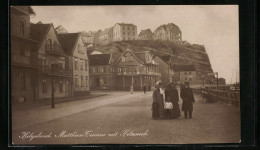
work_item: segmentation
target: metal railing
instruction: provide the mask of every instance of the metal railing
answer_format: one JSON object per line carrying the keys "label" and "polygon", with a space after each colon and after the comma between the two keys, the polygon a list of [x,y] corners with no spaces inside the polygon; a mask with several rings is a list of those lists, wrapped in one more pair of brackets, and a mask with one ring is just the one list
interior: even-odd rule
{"label": "metal railing", "polygon": [[40,70],[39,68],[41,74],[51,75],[53,74],[55,76],[64,76],[71,77],[72,75],[72,70],[67,68],[61,68],[57,66],[53,66],[53,72],[51,66],[42,66],[41,68],[40,66]]}
{"label": "metal railing", "polygon": [[143,71],[139,71],[137,72],[116,72],[116,75],[150,75],[161,76],[161,73],[155,72],[149,72]]}
{"label": "metal railing", "polygon": [[45,45],[46,53],[53,54],[63,54],[63,52],[60,45]]}

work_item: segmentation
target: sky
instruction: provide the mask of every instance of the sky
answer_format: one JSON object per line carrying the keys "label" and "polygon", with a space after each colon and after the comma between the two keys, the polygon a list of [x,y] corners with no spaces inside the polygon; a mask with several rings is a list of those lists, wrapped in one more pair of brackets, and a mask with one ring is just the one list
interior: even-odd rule
{"label": "sky", "polygon": [[132,23],[137,26],[138,35],[141,30],[149,28],[153,31],[159,26],[163,24],[172,23],[176,24],[182,30],[182,39],[187,41],[192,44],[199,44],[204,45],[208,54],[213,71],[219,73],[219,78],[222,77],[226,79],[226,83],[234,82],[239,79],[239,41],[238,6],[234,5],[149,5],[145,6],[141,5],[134,5],[122,6],[124,5],[110,6],[105,5],[101,6],[32,6],[36,14],[35,16],[31,18],[31,22],[36,23],[40,21],[44,23],[53,23],[55,28],[56,26],[61,25],[70,32],[90,31],[103,30],[106,28],[111,27],[117,23]]}

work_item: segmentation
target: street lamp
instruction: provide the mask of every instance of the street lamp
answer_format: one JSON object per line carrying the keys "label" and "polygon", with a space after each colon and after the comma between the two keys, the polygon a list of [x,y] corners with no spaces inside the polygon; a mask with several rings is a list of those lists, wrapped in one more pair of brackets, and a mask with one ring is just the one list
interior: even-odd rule
{"label": "street lamp", "polygon": [[54,91],[53,78],[53,68],[54,64],[51,64],[52,73],[51,74],[51,79],[52,83],[51,81],[52,86],[51,99],[51,108],[54,108],[55,107],[54,100]]}
{"label": "street lamp", "polygon": [[204,88],[204,75],[202,75],[202,80],[203,86]]}

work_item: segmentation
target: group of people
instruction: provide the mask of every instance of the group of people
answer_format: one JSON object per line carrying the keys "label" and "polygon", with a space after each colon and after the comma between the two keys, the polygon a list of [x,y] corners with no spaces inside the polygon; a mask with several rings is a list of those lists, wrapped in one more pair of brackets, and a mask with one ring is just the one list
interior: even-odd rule
{"label": "group of people", "polygon": [[[153,92],[152,114],[152,118],[156,120],[177,118],[181,116],[181,114],[178,102],[179,102],[179,96],[177,88],[176,90],[176,85],[172,82],[167,85],[164,91],[162,88],[162,84],[159,80],[155,85],[155,89]],[[184,113],[185,119],[192,118],[193,104],[195,101],[191,88],[189,86],[189,82],[185,82],[185,83],[181,88],[180,92],[180,96],[183,102],[182,105],[182,111],[184,111]],[[168,103],[170,102],[171,103],[171,107],[166,107],[166,103],[170,104]]]}

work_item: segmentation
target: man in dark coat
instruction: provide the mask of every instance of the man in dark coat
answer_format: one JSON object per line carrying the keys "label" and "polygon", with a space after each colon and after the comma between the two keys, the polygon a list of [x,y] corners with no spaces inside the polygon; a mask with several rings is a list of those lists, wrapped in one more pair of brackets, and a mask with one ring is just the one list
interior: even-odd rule
{"label": "man in dark coat", "polygon": [[192,118],[193,104],[195,101],[194,96],[192,90],[189,86],[189,82],[185,82],[185,86],[181,89],[180,96],[182,99],[183,100],[182,111],[184,111],[184,115],[186,120],[188,118],[188,114],[190,119]]}
{"label": "man in dark coat", "polygon": [[144,83],[143,88],[144,93],[146,93],[147,88],[145,84]]}

